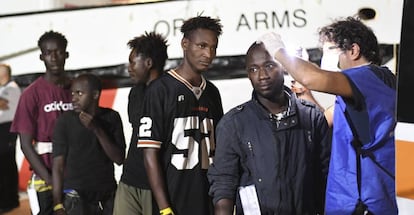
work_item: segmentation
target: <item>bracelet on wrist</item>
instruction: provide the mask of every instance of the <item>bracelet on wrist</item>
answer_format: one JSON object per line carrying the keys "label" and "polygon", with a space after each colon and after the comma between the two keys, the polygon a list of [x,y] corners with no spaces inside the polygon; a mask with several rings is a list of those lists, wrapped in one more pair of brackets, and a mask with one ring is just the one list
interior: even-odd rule
{"label": "bracelet on wrist", "polygon": [[171,208],[170,207],[166,207],[168,208],[165,208],[161,210],[160,211],[160,215],[174,215],[174,214]]}
{"label": "bracelet on wrist", "polygon": [[64,209],[64,207],[62,203],[60,203],[56,204],[53,208],[53,211],[57,211],[61,209]]}

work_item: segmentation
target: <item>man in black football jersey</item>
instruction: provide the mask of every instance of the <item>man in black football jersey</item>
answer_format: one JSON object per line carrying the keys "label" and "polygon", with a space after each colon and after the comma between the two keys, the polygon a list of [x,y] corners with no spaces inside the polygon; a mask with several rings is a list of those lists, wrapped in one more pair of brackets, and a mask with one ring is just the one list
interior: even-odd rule
{"label": "man in black football jersey", "polygon": [[150,32],[134,38],[127,43],[131,49],[129,57],[129,62],[128,71],[135,86],[131,88],[128,100],[128,111],[129,121],[133,127],[132,135],[127,157],[124,163],[122,175],[116,193],[114,209],[114,215],[121,215],[130,214],[141,215],[152,214],[152,196],[144,166],[142,150],[137,148],[139,122],[143,105],[144,92],[149,84],[163,73],[165,64],[168,57],[167,50],[167,41],[163,36],[154,32]]}
{"label": "man in black football jersey", "polygon": [[140,121],[138,147],[143,149],[145,166],[151,188],[161,214],[198,215],[208,215],[213,214],[213,205],[208,193],[209,186],[206,174],[214,153],[215,146],[214,133],[215,126],[223,114],[221,99],[218,89],[209,81],[204,78],[202,73],[206,71],[215,57],[218,39],[222,32],[222,27],[220,20],[204,16],[198,16],[186,20],[180,28],[183,35],[181,46],[183,50],[183,61],[179,66],[153,82],[148,88],[145,95],[143,113]]}

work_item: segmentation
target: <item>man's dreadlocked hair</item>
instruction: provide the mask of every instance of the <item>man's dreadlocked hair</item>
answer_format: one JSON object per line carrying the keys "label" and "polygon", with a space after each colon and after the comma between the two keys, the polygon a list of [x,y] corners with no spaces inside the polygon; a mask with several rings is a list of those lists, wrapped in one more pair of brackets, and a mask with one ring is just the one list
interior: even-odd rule
{"label": "man's dreadlocked hair", "polygon": [[142,35],[134,38],[127,43],[128,46],[135,51],[138,56],[140,53],[143,57],[147,57],[151,58],[154,66],[157,71],[161,74],[164,68],[166,60],[168,59],[167,48],[167,40],[160,34],[154,32],[146,33]]}

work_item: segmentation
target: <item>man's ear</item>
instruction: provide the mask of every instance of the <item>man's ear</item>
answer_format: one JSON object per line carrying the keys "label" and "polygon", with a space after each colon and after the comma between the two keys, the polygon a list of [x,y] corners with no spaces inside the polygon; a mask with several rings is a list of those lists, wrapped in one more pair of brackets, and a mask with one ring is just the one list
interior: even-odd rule
{"label": "man's ear", "polygon": [[65,57],[66,59],[69,58],[69,52],[66,51],[65,54],[66,56]]}
{"label": "man's ear", "polygon": [[187,50],[189,42],[189,39],[183,37],[181,41],[181,46],[183,50]]}
{"label": "man's ear", "polygon": [[100,96],[100,92],[97,90],[96,89],[93,93],[93,98],[96,100],[98,100]]}
{"label": "man's ear", "polygon": [[350,54],[352,55],[350,55],[353,60],[357,59],[361,57],[360,48],[360,47],[357,43],[353,43],[351,46],[351,48],[350,52],[351,50]]}
{"label": "man's ear", "polygon": [[144,64],[147,69],[151,69],[153,66],[153,60],[149,57],[145,59]]}
{"label": "man's ear", "polygon": [[44,61],[43,54],[40,54],[39,57],[40,60],[43,61]]}

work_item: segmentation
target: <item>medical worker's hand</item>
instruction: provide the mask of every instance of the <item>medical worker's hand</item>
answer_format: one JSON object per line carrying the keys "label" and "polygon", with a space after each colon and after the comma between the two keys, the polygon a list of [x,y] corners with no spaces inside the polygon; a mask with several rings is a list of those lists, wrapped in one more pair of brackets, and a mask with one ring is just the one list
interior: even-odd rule
{"label": "medical worker's hand", "polygon": [[259,43],[263,43],[267,51],[274,57],[277,51],[278,51],[282,48],[285,48],[285,46],[279,34],[278,34],[274,32],[269,32],[259,37],[256,42]]}

